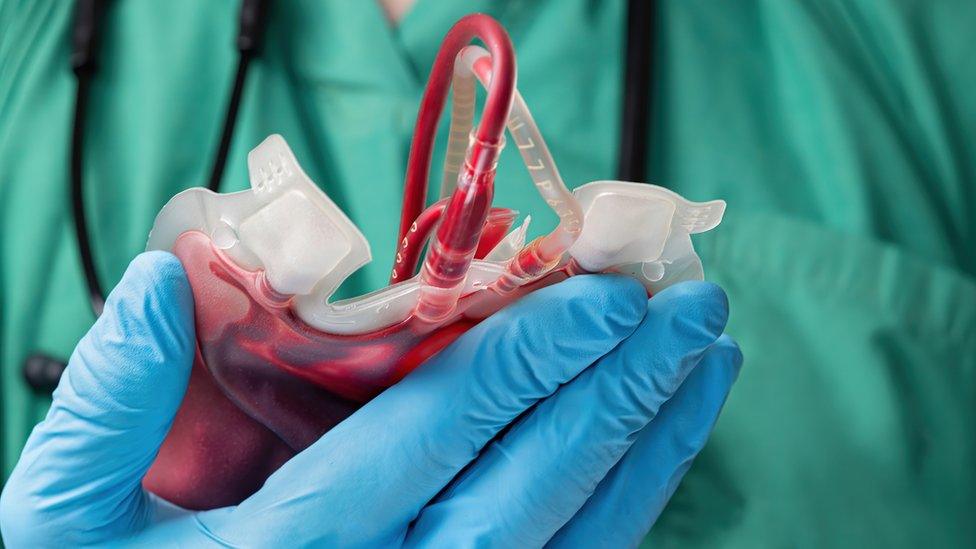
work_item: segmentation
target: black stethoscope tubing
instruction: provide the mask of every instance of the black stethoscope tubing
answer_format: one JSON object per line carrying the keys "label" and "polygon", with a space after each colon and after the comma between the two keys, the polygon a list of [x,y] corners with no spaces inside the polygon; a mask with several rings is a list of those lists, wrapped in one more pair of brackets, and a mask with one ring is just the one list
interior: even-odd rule
{"label": "black stethoscope tubing", "polygon": [[[84,205],[83,162],[85,125],[89,87],[96,69],[96,54],[107,0],[77,0],[73,33],[73,53],[71,59],[72,68],[77,80],[77,88],[70,151],[70,178],[72,209],[76,239],[91,306],[96,317],[100,316],[104,305],[105,295],[97,274]],[[250,62],[257,54],[263,32],[267,6],[267,0],[243,0],[241,7],[237,40],[238,65],[218,146],[211,169],[208,188],[216,192],[219,187],[238,116],[246,76]]]}
{"label": "black stethoscope tubing", "polygon": [[[84,206],[83,149],[88,96],[91,81],[96,70],[96,56],[107,0],[77,0],[72,38],[73,48],[71,63],[77,82],[77,87],[70,150],[70,186],[74,229],[90,303],[96,318],[100,315],[104,306],[105,295],[97,274]],[[625,64],[617,176],[623,181],[644,181],[645,176],[650,110],[650,88],[655,6],[654,0],[628,0],[626,22]],[[219,188],[236,122],[250,61],[257,55],[263,33],[269,0],[242,0],[237,41],[238,66],[207,188],[215,191]],[[52,392],[65,366],[64,362],[42,353],[34,353],[26,359],[23,368],[24,378],[38,392]]]}

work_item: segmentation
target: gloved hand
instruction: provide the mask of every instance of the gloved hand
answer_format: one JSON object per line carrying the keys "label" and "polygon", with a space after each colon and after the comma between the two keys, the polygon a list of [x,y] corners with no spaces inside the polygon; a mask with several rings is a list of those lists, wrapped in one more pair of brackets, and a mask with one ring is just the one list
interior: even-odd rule
{"label": "gloved hand", "polygon": [[60,547],[90,544],[280,546],[455,546],[482,543],[498,546],[636,544],[653,523],[710,432],[742,361],[736,345],[722,334],[727,316],[727,299],[717,286],[706,283],[681,283],[648,300],[637,282],[618,276],[581,276],[536,292],[487,319],[280,468],[258,492],[237,506],[203,512],[181,510],[142,490],[140,482],[164,438],[186,388],[194,351],[192,296],[180,263],[168,253],[150,252],[136,259],[108,300],[105,311],[74,352],[46,419],[35,428],[0,500],[0,520],[4,541],[11,547]]}

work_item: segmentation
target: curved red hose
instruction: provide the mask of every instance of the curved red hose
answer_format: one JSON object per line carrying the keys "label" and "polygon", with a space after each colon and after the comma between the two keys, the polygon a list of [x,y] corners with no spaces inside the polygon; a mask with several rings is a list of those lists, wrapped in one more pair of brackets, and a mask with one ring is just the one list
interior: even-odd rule
{"label": "curved red hose", "polygon": [[398,247],[425,206],[433,145],[439,120],[446,100],[457,54],[475,38],[481,39],[491,54],[493,78],[488,88],[486,101],[476,135],[477,139],[468,154],[480,166],[493,165],[503,134],[515,88],[516,66],[513,46],[503,27],[491,17],[483,14],[473,14],[462,18],[448,31],[435,58],[419,110],[409,155],[398,239]]}

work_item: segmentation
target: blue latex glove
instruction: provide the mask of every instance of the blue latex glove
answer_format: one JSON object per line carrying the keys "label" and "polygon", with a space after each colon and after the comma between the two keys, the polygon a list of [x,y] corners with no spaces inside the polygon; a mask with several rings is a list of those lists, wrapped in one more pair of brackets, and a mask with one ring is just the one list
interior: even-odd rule
{"label": "blue latex glove", "polygon": [[105,312],[75,350],[46,419],[34,430],[0,500],[0,525],[8,547],[62,547],[88,544],[284,546],[496,545],[500,546],[634,544],[647,532],[709,434],[742,361],[736,345],[723,334],[728,302],[718,286],[685,282],[648,300],[637,282],[617,276],[582,276],[539,291],[492,316],[331,431],[272,475],[260,491],[239,505],[207,512],[185,512],[143,491],[139,482],[160,447],[187,385],[194,349],[191,293],[180,263],[170,254],[154,252],[137,257],[108,300]]}

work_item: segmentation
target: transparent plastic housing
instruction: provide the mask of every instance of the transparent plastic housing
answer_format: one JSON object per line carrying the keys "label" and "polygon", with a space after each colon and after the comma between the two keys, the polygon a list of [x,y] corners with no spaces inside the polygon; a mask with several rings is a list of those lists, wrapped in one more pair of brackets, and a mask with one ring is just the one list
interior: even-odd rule
{"label": "transparent plastic housing", "polygon": [[[514,86],[514,58],[505,32],[489,17],[477,15],[464,18],[446,36],[421,104],[409,165],[397,254],[390,286],[359,297],[332,303],[331,296],[342,282],[371,258],[369,244],[352,222],[307,176],[282,138],[273,134],[248,155],[251,189],[224,195],[197,188],[178,194],[159,212],[147,248],[171,250],[184,265],[194,296],[197,350],[187,394],[144,484],[148,490],[184,508],[207,509],[236,504],[258,489],[271,473],[339,422],[487,316],[532,291],[580,273],[621,272],[641,280],[650,295],[677,281],[703,278],[701,263],[689,236],[716,227],[724,212],[725,202],[694,203],[658,186],[607,180],[589,183],[568,191],[526,105]],[[495,166],[506,126],[540,193],[560,217],[560,224],[544,237],[525,243],[529,219],[513,229],[516,212],[492,206]],[[441,200],[424,210],[432,137],[450,83],[455,91],[451,135]],[[488,100],[477,128],[473,127],[474,78],[488,84]],[[490,50],[466,46],[474,36],[482,39]]]}

